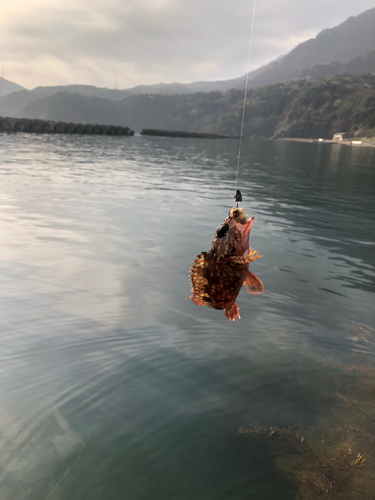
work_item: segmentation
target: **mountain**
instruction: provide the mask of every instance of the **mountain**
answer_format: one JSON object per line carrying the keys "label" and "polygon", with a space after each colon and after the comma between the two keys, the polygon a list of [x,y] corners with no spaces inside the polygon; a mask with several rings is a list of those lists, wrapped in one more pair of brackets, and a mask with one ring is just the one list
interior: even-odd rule
{"label": "mountain", "polygon": [[[254,88],[280,82],[289,81],[300,76],[302,71],[317,65],[325,65],[334,61],[339,62],[346,62],[354,58],[375,50],[375,8],[366,11],[355,17],[351,17],[336,27],[324,30],[314,38],[300,44],[286,55],[254,71],[249,74],[249,88]],[[190,84],[161,84],[157,86],[141,86],[128,89],[131,94],[142,93],[184,93],[202,91],[206,92],[218,90],[225,91],[234,88],[244,88],[246,75],[232,80],[213,82],[197,82]],[[366,66],[366,61],[363,61],[363,74],[371,72]],[[309,70],[304,72],[309,74]]]}
{"label": "mountain", "polygon": [[0,99],[0,116],[13,116],[17,117],[20,110],[28,104],[39,99],[63,92],[71,94],[78,94],[83,96],[104,98],[115,101],[124,99],[126,97],[131,95],[130,91],[125,90],[109,89],[86,85],[69,85],[65,86],[37,87],[30,91],[25,89],[17,92],[13,92]]}
{"label": "mountain", "polygon": [[[351,17],[336,27],[324,30],[318,34],[316,38],[301,43],[286,55],[256,70],[249,73],[249,89],[262,87],[271,84],[296,80],[303,78],[318,78],[338,74],[361,74],[374,73],[375,29],[375,7],[355,17]],[[25,89],[0,97],[0,116],[11,116],[20,117],[26,114],[40,114],[41,100],[61,93],[76,94],[91,100],[85,102],[96,103],[93,98],[106,99],[114,102],[142,94],[190,94],[200,92],[223,92],[232,89],[244,89],[245,75],[235,79],[212,82],[196,82],[188,84],[172,83],[173,84],[143,85],[123,90],[101,88],[85,85],[75,85],[48,87],[38,87],[30,91]],[[43,103],[43,115],[59,116],[64,114],[65,120],[74,121],[79,112],[68,106],[67,110],[58,109],[62,97],[50,99]],[[86,106],[82,113],[82,121],[88,113]],[[0,78],[0,92],[2,82],[7,82]],[[117,119],[117,115],[113,114],[113,120]],[[48,104],[52,106],[51,110],[47,109]],[[70,119],[68,108],[72,114]],[[134,118],[140,123],[138,116]],[[30,106],[34,101],[36,106]],[[102,110],[109,108],[109,104]],[[118,109],[114,106],[110,109]]]}
{"label": "mountain", "polygon": [[19,111],[26,105],[36,99],[31,91],[25,89],[25,90],[16,91],[9,94],[0,98],[0,116],[10,116],[17,117]]}
{"label": "mountain", "polygon": [[324,65],[317,65],[300,71],[297,75],[301,78],[314,78],[312,79],[322,78],[335,75],[352,75],[371,74],[375,74],[375,50],[372,50],[364,55],[353,58],[346,62],[337,61]]}
{"label": "mountain", "polygon": [[[354,135],[375,136],[375,76],[369,75],[361,76],[338,76],[316,80],[303,80],[277,84],[249,90],[247,98],[244,128],[244,136],[283,137],[319,137],[332,138],[333,132],[346,131]],[[138,132],[143,128],[152,128],[232,134],[238,134],[242,117],[243,90],[232,89],[226,92],[216,92],[175,95],[153,95],[143,94],[131,96],[121,101],[114,102],[110,100],[65,93],[56,94],[30,103],[21,110],[21,117],[68,121],[80,123],[97,123],[129,126]]]}
{"label": "mountain", "polygon": [[93,96],[84,96],[77,94],[70,94],[66,92],[62,92],[51,95],[33,101],[21,108],[16,117],[61,121],[76,123],[84,123],[110,125],[120,125],[124,124],[122,106],[115,102],[108,99],[100,98]]}
{"label": "mountain", "polygon": [[[246,75],[234,79],[215,81],[200,81],[187,84],[176,83],[166,84],[162,83],[153,85],[140,85],[126,90],[132,95],[136,95],[144,93],[151,94],[184,94],[201,92],[222,91],[226,91],[235,88],[244,88],[245,85]],[[265,66],[263,66],[249,73],[249,78],[253,78],[262,72]],[[281,59],[280,56],[277,60]]]}
{"label": "mountain", "polygon": [[295,77],[298,77],[301,70],[312,67],[319,64],[322,65],[330,63],[334,61],[346,62],[355,57],[365,54],[370,51],[375,50],[375,8],[372,8],[355,17],[351,17],[338,26],[331,29],[324,30],[318,34],[316,38],[307,41],[300,44],[284,57],[280,60],[269,64],[259,74],[252,78],[249,84],[252,88],[285,81],[289,81]]}
{"label": "mountain", "polygon": [[[331,138],[335,132],[344,130],[354,135],[375,136],[375,76],[342,76],[312,81],[297,81],[276,84],[255,89],[250,89],[247,97],[244,130],[245,136],[282,137],[318,137]],[[234,89],[226,92],[214,92],[175,96],[162,96],[139,95],[125,99],[122,103],[124,108],[123,119],[137,130],[141,128],[152,128],[210,132],[228,134],[239,134],[242,113],[243,91]]]}
{"label": "mountain", "polygon": [[121,90],[104,88],[100,88],[95,86],[85,85],[68,85],[64,86],[59,86],[41,87],[41,86],[34,88],[31,92],[34,97],[38,99],[51,95],[62,92],[66,92],[70,94],[77,94],[90,97],[96,97],[108,99],[115,101],[117,100],[121,100],[130,95],[131,95],[131,92],[127,90]]}
{"label": "mountain", "polygon": [[[24,107],[33,102],[44,98],[50,96],[62,93],[75,94],[88,97],[95,97],[107,99],[113,101],[120,101],[127,97],[144,93],[167,94],[171,93],[176,94],[183,94],[201,92],[208,92],[214,90],[226,91],[232,88],[241,87],[245,77],[242,77],[232,80],[213,82],[197,82],[189,84],[160,84],[148,86],[139,86],[126,90],[109,89],[86,85],[77,85],[38,87],[30,91],[25,89],[0,97],[0,116],[8,116],[21,117],[23,112],[21,111]],[[32,113],[33,107],[29,107],[27,113]],[[48,100],[51,104],[55,102],[54,100]],[[257,70],[253,72],[255,74],[260,70]],[[50,112],[54,114],[55,110]]]}
{"label": "mountain", "polygon": [[11,93],[17,91],[25,89],[19,85],[9,81],[1,77],[0,78],[0,97],[5,96]]}
{"label": "mountain", "polygon": [[[280,82],[288,81],[301,77],[301,72],[310,73],[305,69],[319,65],[325,65],[332,62],[346,62],[352,58],[363,55],[375,49],[375,8],[366,11],[355,17],[351,17],[336,27],[323,30],[315,38],[300,44],[285,56],[280,57],[266,65],[249,73],[249,88],[254,88]],[[130,94],[135,95],[144,93],[155,94],[161,94],[172,93],[179,94],[216,91],[225,91],[235,88],[244,89],[246,75],[234,79],[218,81],[204,81],[187,84],[178,83],[150,85],[142,85],[127,89]],[[373,71],[368,69],[364,59],[362,73],[365,74]]]}

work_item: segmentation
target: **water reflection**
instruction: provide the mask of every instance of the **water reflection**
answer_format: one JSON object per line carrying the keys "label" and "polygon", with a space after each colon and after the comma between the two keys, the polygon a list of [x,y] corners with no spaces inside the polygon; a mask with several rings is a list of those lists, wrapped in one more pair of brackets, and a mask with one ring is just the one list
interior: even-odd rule
{"label": "water reflection", "polygon": [[333,387],[333,372],[316,361],[324,356],[344,364],[354,353],[364,355],[373,363],[375,350],[374,339],[345,328],[341,324],[373,324],[375,175],[374,150],[287,142],[244,141],[239,180],[247,213],[256,216],[250,243],[265,256],[252,267],[265,284],[266,294],[257,297],[239,296],[242,320],[230,325],[222,313],[193,305],[189,299],[188,267],[194,255],[210,246],[216,226],[227,216],[234,185],[237,142],[161,138],[71,137],[20,135],[1,135],[0,245],[1,405],[3,412],[0,428],[5,443],[0,460],[5,499],[150,498],[151,493],[158,498],[285,498],[298,490],[276,466],[270,444],[249,446],[237,430],[257,419],[267,426],[309,425],[317,427],[329,411],[322,398],[322,386]]}
{"label": "water reflection", "polygon": [[[26,428],[17,415],[8,415],[2,411],[0,430],[7,429],[6,435],[2,434],[2,450],[0,458],[2,493],[2,498],[31,498],[37,491],[41,498],[49,498],[54,491],[56,486],[53,478],[57,468],[55,464],[59,464],[58,469],[65,463],[67,472],[72,462],[70,458],[80,452],[83,447],[82,440],[71,428],[67,420],[58,412],[54,410],[43,416],[39,416],[36,422],[29,422]],[[30,496],[29,491],[34,491]]]}

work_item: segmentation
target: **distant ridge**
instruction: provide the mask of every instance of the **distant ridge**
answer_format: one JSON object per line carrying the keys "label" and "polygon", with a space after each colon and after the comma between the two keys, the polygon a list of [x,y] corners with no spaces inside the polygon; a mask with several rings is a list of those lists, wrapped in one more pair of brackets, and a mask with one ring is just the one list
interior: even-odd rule
{"label": "distant ridge", "polygon": [[375,75],[375,49],[363,55],[353,58],[346,62],[335,61],[325,65],[320,64],[300,71],[297,75],[302,78],[312,78],[314,79],[337,75],[354,75],[371,74]]}
{"label": "distant ridge", "polygon": [[0,77],[0,97],[6,96],[7,95],[13,92],[19,91],[25,89],[23,87],[19,85]]}
{"label": "distant ridge", "polygon": [[[200,81],[186,84],[176,83],[167,84],[163,83],[152,85],[140,85],[126,90],[132,95],[136,95],[144,93],[149,94],[187,94],[201,92],[226,91],[235,88],[240,88],[244,87],[246,75],[234,79],[215,81]],[[249,73],[249,77],[254,77],[262,72],[266,66],[263,66]]]}
{"label": "distant ridge", "polygon": [[355,17],[350,17],[345,21],[339,25],[333,28],[324,30],[317,35],[316,38],[306,41],[300,44],[280,60],[266,66],[259,74],[252,78],[249,84],[251,88],[282,82],[289,81],[299,76],[301,70],[312,67],[319,64],[322,65],[328,64],[334,61],[345,62],[355,57],[363,55],[375,49],[375,8],[366,11]]}
{"label": "distant ridge", "polygon": [[[244,136],[249,137],[321,137],[331,139],[335,132],[346,131],[355,136],[375,137],[375,76],[369,75],[358,76],[335,76],[323,79],[301,80],[276,84],[248,90],[247,105],[244,126]],[[238,88],[225,92],[216,91],[207,93],[158,95],[141,94],[128,97],[120,101],[62,93],[57,94],[37,100],[22,108],[18,117],[80,123],[101,123],[105,125],[118,125],[129,126],[137,132],[143,129],[156,129],[220,134],[227,135],[238,135],[241,121],[243,100],[243,91]]]}
{"label": "distant ridge", "polygon": [[[91,120],[93,114],[100,123],[115,124],[122,124],[121,112],[115,104],[142,94],[151,95],[178,95],[215,92],[225,92],[231,89],[244,89],[245,75],[234,79],[211,82],[200,81],[188,84],[177,83],[152,85],[142,85],[123,90],[100,88],[88,85],[74,85],[47,87],[38,87],[30,91],[0,78],[0,84],[8,84],[19,91],[8,93],[9,87],[3,91],[8,94],[0,98],[0,115],[6,116],[54,119],[58,116],[67,121],[87,122]],[[375,74],[375,7],[355,17],[351,17],[336,27],[322,31],[315,38],[300,44],[286,55],[256,70],[249,73],[249,89],[260,88],[269,85],[303,79],[314,79],[340,74]],[[142,110],[140,116],[136,116],[137,127],[151,126],[158,129],[157,116],[153,125],[143,121],[143,116],[148,116],[148,110]],[[184,112],[176,125],[174,117],[170,125],[173,129],[184,125]],[[164,109],[159,109],[158,113],[164,113]],[[68,103],[65,110],[63,102]],[[72,103],[77,102],[77,109]],[[151,102],[146,100],[150,106]],[[68,95],[73,97],[68,99]]]}
{"label": "distant ridge", "polygon": [[103,88],[98,87],[90,85],[85,85],[71,84],[73,85],[41,87],[41,86],[35,88],[31,91],[34,96],[38,99],[61,92],[66,92],[70,94],[77,94],[90,97],[97,97],[102,98],[109,99],[114,101],[121,100],[131,95],[131,92],[127,90],[122,90]]}
{"label": "distant ridge", "polygon": [[[276,83],[290,81],[310,74],[309,68],[319,65],[325,65],[335,62],[347,62],[351,59],[365,54],[375,50],[375,8],[366,11],[355,17],[351,17],[336,27],[323,30],[314,38],[301,43],[285,56],[281,57],[258,69],[249,73],[249,88],[255,88]],[[240,89],[244,87],[246,75],[231,80],[212,82],[197,82],[189,84],[180,84],[176,83],[134,87],[126,90],[132,94],[147,93],[157,94],[170,92],[179,94],[196,92],[225,91],[234,88]],[[361,67],[362,75],[371,72],[366,66],[366,58]],[[354,69],[352,73],[350,64],[346,69],[350,74],[361,74]],[[333,66],[324,76],[332,75]],[[345,73],[344,69],[340,67],[341,74]]]}
{"label": "distant ridge", "polygon": [[42,87],[40,86],[30,91],[24,89],[17,92],[13,92],[2,98],[0,98],[0,114],[3,116],[23,116],[21,111],[24,107],[33,102],[42,99],[61,93],[74,95],[73,94],[89,97],[108,99],[112,101],[119,101],[131,95],[130,91],[124,90],[110,89],[87,85],[68,85],[66,86],[56,86]]}

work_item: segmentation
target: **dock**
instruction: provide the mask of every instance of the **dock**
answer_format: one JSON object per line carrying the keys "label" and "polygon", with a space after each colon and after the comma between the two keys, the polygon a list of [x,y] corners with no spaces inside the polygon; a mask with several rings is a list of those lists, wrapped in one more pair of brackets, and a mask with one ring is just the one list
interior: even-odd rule
{"label": "dock", "polygon": [[212,133],[197,132],[175,131],[171,130],[149,129],[144,129],[141,131],[141,135],[154,136],[174,137],[195,138],[222,139],[220,138],[239,139],[239,136],[235,135],[216,134]]}

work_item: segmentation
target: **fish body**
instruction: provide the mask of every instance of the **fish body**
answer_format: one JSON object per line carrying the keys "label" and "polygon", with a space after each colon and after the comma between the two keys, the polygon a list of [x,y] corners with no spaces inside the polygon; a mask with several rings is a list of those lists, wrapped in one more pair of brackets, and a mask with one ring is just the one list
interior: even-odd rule
{"label": "fish body", "polygon": [[217,228],[215,238],[208,252],[201,252],[193,262],[190,277],[192,288],[191,300],[198,305],[211,307],[215,309],[225,309],[225,314],[231,321],[235,321],[237,315],[240,320],[239,310],[236,299],[243,285],[249,294],[260,294],[264,292],[264,285],[254,274],[249,271],[249,264],[263,256],[249,247],[249,236],[254,217],[247,219],[243,208],[232,208],[231,212],[221,225]]}

